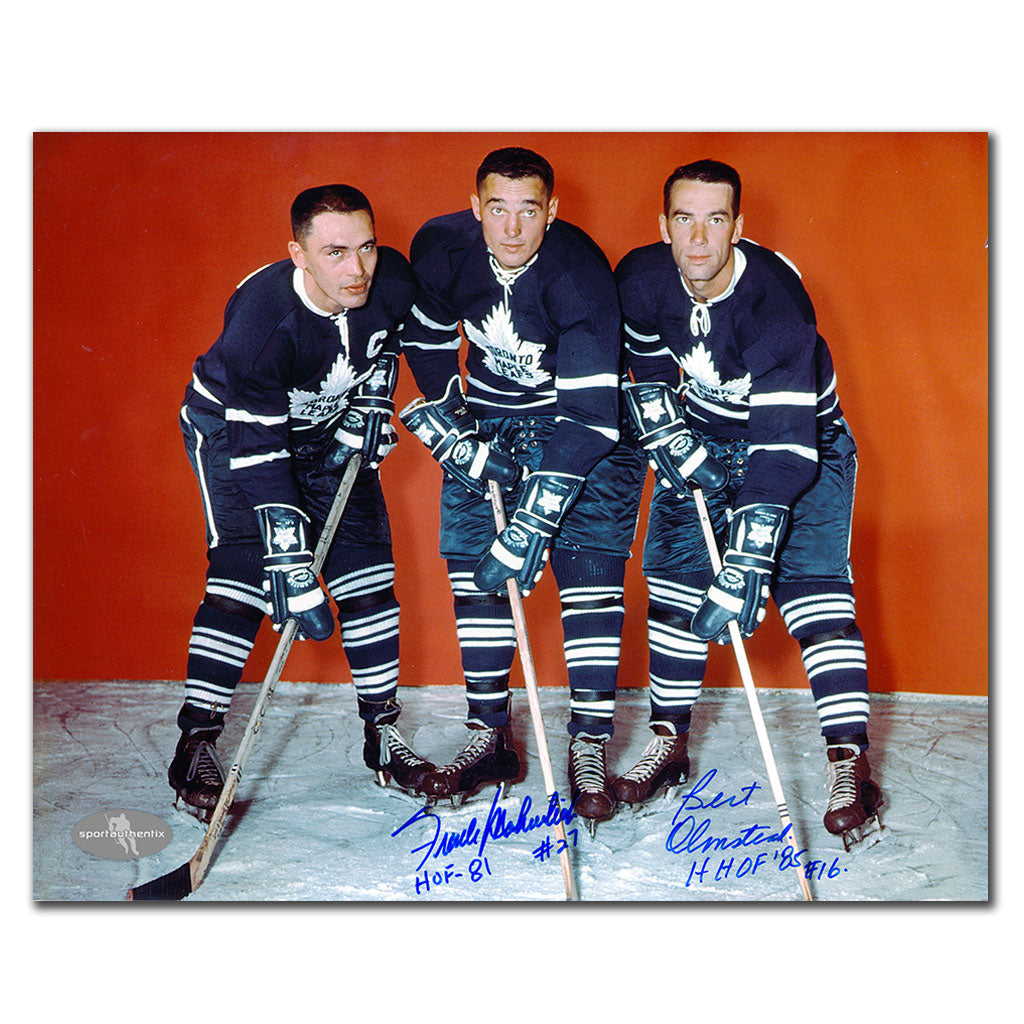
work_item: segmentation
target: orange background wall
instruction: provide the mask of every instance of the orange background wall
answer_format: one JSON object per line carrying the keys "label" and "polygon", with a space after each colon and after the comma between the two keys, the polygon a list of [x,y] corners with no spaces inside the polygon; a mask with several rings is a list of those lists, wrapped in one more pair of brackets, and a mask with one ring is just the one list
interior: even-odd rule
{"label": "orange background wall", "polygon": [[[34,146],[34,677],[38,680],[181,679],[192,615],[202,594],[205,544],[198,492],[178,433],[177,414],[192,361],[216,339],[231,290],[251,270],[286,255],[289,202],[304,187],[340,180],[363,188],[375,207],[379,240],[406,253],[415,228],[431,216],[468,206],[476,165],[494,147],[518,143],[541,151],[554,164],[560,216],[588,230],[614,263],[635,246],[655,241],[662,182],[675,165],[708,155],[733,163],[742,174],[745,235],[784,253],[799,266],[837,365],[841,401],[859,444],[860,466],[853,543],[859,622],[866,636],[873,690],[973,694],[987,693],[987,434],[988,142],[984,133],[502,133],[229,133],[38,134]],[[440,470],[404,428],[402,442],[381,470],[393,522],[402,618],[402,685],[461,682],[450,595],[436,545]],[[525,604],[541,683],[566,685],[556,589],[549,574]],[[760,686],[805,686],[798,652],[774,610],[747,647]],[[627,575],[627,615],[620,686],[646,684],[645,605],[638,539]],[[289,680],[350,680],[337,637],[325,644],[297,644],[284,674]],[[713,648],[707,685],[739,684],[728,649]],[[274,634],[265,626],[244,678],[261,679],[273,648]],[[397,407],[416,397],[409,371],[403,366]]]}

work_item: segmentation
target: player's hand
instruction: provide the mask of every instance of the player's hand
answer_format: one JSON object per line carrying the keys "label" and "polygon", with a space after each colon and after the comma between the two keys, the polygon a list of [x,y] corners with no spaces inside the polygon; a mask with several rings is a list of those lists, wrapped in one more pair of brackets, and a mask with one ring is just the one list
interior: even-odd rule
{"label": "player's hand", "polygon": [[754,504],[730,512],[730,540],[720,570],[692,619],[691,630],[699,639],[729,643],[728,624],[736,620],[742,636],[750,637],[764,618],[776,556],[788,519],[788,508],[780,505]]}
{"label": "player's hand", "polygon": [[623,390],[626,407],[635,429],[639,443],[647,451],[649,462],[660,485],[680,494],[690,487],[698,487],[709,493],[723,489],[730,479],[727,467],[711,455],[686,427],[683,409],[675,391],[666,384],[654,382],[625,385]]}
{"label": "player's hand", "polygon": [[510,491],[524,476],[524,469],[495,442],[488,443],[479,438],[477,421],[467,406],[457,377],[453,377],[441,399],[429,402],[421,398],[412,402],[398,414],[400,421],[426,445],[432,456],[450,476],[478,495],[486,495],[488,481],[495,481],[503,491]]}
{"label": "player's hand", "polygon": [[334,621],[326,596],[311,568],[312,554],[307,543],[309,520],[303,512],[293,506],[278,504],[256,506],[265,548],[263,589],[268,601],[268,612],[276,630],[280,630],[289,617],[297,621],[299,639],[327,640],[333,633]]}
{"label": "player's hand", "polygon": [[541,577],[551,541],[557,533],[584,485],[584,477],[564,473],[536,472],[528,478],[520,501],[508,524],[478,564],[474,576],[474,584],[483,592],[497,592],[514,576],[525,596],[531,591]]}

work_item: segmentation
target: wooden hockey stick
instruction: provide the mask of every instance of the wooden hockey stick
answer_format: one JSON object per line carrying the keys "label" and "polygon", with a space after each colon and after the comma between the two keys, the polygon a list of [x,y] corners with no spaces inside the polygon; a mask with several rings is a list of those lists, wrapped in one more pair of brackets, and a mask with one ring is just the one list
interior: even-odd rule
{"label": "wooden hockey stick", "polygon": [[[754,682],[738,624],[735,618],[727,624],[741,678],[753,719],[755,730],[765,764],[771,788],[782,824],[795,862],[798,852],[785,797],[757,696]],[[698,487],[692,490],[714,573],[718,574],[722,567],[721,559],[706,503],[702,492]],[[813,900],[807,881],[801,868],[797,868],[797,876],[804,899],[809,901]]]}
{"label": "wooden hockey stick", "polygon": [[[180,900],[197,890],[206,875],[216,843],[226,823],[228,811],[235,797],[242,773],[254,745],[266,712],[298,630],[297,621],[290,617],[283,626],[281,636],[250,716],[248,723],[201,844],[191,859],[170,873],[129,890],[126,898],[131,901],[148,900]],[[314,575],[319,575],[341,519],[362,462],[362,455],[357,453],[349,460],[314,552],[311,570]]]}
{"label": "wooden hockey stick", "polygon": [[[549,798],[557,792],[554,779],[540,704],[537,679],[527,631],[521,595],[516,578],[512,577],[507,582],[509,597],[523,674],[546,792]],[[553,829],[560,846],[559,855],[566,891],[566,900],[577,901],[578,895],[570,859],[564,825],[560,819]],[[488,481],[488,488],[498,534],[505,529],[507,523],[502,495],[496,481]]]}

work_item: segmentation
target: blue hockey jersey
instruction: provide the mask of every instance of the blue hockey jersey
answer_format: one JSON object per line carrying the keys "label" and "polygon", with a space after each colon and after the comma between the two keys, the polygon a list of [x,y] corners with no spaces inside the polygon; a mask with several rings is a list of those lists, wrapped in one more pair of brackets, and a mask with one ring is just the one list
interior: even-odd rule
{"label": "blue hockey jersey", "polygon": [[549,226],[540,249],[524,268],[506,272],[488,252],[479,223],[469,210],[431,219],[413,237],[411,260],[418,284],[416,299],[402,335],[402,349],[422,393],[429,401],[440,397],[451,378],[460,372],[461,329],[468,341],[466,391],[468,406],[478,418],[530,415],[556,417],[556,428],[544,451],[541,470],[585,475],[617,442],[619,435],[619,385],[622,360],[618,298],[610,265],[595,243],[579,229],[558,219]]}
{"label": "blue hockey jersey", "polygon": [[686,287],[668,245],[659,242],[630,251],[616,268],[624,321],[625,343],[631,372],[637,381],[660,381],[676,387],[683,377],[686,416],[691,427],[719,437],[748,440],[749,466],[736,506],[764,502],[788,505],[813,481],[818,465],[818,441],[821,433],[841,415],[832,360],[826,341],[818,334],[813,305],[792,265],[760,245],[742,239],[736,244],[733,281],[723,294],[707,302],[697,302]]}
{"label": "blue hockey jersey", "polygon": [[269,502],[301,505],[290,458],[299,446],[327,444],[348,401],[349,392],[370,375],[381,352],[398,352],[398,333],[416,291],[408,262],[398,251],[381,246],[369,296],[364,306],[331,315],[312,305],[303,286],[302,271],[285,259],[254,272],[240,284],[226,306],[223,331],[210,349],[196,360],[184,402],[225,417],[232,475],[253,505]]}

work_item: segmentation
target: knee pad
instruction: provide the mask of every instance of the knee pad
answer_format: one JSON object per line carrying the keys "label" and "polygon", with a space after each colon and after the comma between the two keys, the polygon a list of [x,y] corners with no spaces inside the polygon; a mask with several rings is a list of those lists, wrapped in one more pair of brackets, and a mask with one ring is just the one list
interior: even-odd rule
{"label": "knee pad", "polygon": [[778,584],[772,592],[788,631],[805,648],[831,639],[842,639],[852,636],[857,630],[855,622],[855,603],[851,586],[839,583],[824,582],[805,584]]}
{"label": "knee pad", "polygon": [[262,588],[264,574],[262,548],[256,545],[239,545],[220,546],[209,549],[205,591],[203,601],[209,607],[256,622],[261,622],[266,612],[266,597]]}
{"label": "knee pad", "polygon": [[802,651],[822,643],[849,638],[860,633],[855,620],[838,629],[816,633],[797,638]]}

